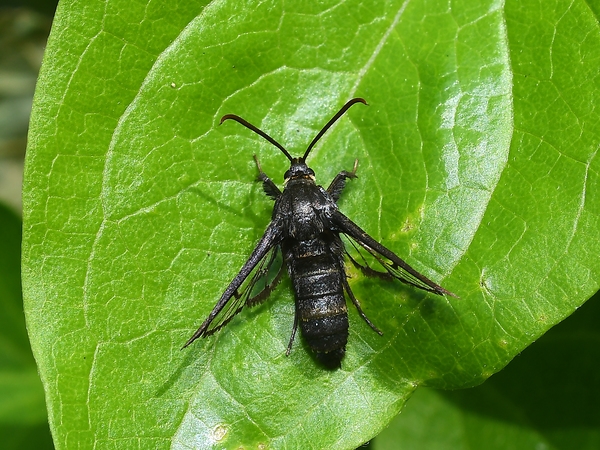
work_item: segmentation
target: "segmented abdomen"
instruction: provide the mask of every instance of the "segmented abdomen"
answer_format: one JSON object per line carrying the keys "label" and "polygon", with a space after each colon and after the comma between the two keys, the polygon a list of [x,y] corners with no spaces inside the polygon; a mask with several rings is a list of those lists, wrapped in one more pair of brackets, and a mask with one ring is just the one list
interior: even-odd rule
{"label": "segmented abdomen", "polygon": [[348,336],[348,317],[342,281],[345,275],[341,256],[336,254],[335,246],[319,238],[313,240],[294,243],[286,252],[286,262],[295,293],[297,313],[302,334],[311,348],[325,363],[338,366],[344,354]]}

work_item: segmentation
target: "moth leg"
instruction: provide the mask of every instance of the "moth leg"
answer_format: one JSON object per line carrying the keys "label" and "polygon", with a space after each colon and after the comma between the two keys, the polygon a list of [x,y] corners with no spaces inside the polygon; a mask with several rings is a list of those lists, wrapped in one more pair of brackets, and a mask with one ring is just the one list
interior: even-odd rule
{"label": "moth leg", "polygon": [[344,170],[337,174],[327,189],[327,191],[331,196],[336,203],[339,198],[341,193],[345,186],[346,180],[348,178],[357,178],[356,171],[357,171],[358,159],[355,159],[353,170],[350,172]]}
{"label": "moth leg", "polygon": [[363,311],[358,301],[351,290],[346,277],[342,277],[343,279],[344,288],[361,316],[372,329],[381,336],[384,335],[367,317]]}
{"label": "moth leg", "polygon": [[294,323],[292,333],[290,338],[286,352],[286,356],[290,356],[289,355],[291,351],[297,330],[299,321],[298,320],[298,315],[297,311],[295,312]]}
{"label": "moth leg", "polygon": [[365,265],[360,263],[345,249],[345,253],[348,258],[353,265],[362,272],[365,276],[378,278],[390,281],[394,280],[394,277],[390,273],[386,272],[381,272],[373,269],[369,266],[361,252],[357,247],[355,243],[351,239],[347,239],[350,243],[355,249],[358,254],[364,261]]}
{"label": "moth leg", "polygon": [[262,169],[260,164],[256,155],[252,155],[256,163],[257,167],[259,171],[259,179],[263,184],[263,189],[266,195],[270,197],[271,199],[275,200],[281,195],[281,191],[275,184],[266,174]]}
{"label": "moth leg", "polygon": [[279,267],[275,276],[269,282],[269,274],[272,268],[272,266],[276,261],[281,252],[279,246],[271,253],[265,267],[264,265],[265,259],[261,263],[260,269],[256,274],[251,281],[251,284],[247,287],[246,292],[252,292],[255,284],[256,283],[263,279],[265,280],[265,286],[257,294],[252,297],[248,294],[245,304],[250,307],[255,306],[265,301],[280,282],[283,272],[284,265],[283,261],[279,262],[278,261]]}

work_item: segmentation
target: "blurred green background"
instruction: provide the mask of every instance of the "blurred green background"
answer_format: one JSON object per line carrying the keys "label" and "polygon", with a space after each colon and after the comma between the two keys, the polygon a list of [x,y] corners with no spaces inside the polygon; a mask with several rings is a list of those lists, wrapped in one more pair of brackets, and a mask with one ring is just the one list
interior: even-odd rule
{"label": "blurred green background", "polygon": [[34,2],[13,2],[0,2],[0,234],[1,238],[0,263],[0,448],[5,449],[54,449],[48,424],[43,389],[29,345],[23,312],[20,277],[21,219],[21,186],[29,117],[35,85],[56,5],[54,1]]}

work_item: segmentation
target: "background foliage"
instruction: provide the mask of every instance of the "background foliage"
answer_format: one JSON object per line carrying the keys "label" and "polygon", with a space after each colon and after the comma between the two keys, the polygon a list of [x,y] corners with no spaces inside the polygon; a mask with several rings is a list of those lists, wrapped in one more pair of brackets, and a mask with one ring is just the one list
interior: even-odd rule
{"label": "background foliage", "polygon": [[489,449],[493,450],[542,448],[547,449],[597,449],[600,444],[600,414],[597,407],[600,397],[600,379],[597,317],[600,313],[600,296],[597,292],[583,307],[563,322],[552,329],[519,355],[503,370],[476,388],[453,391],[442,391],[425,388],[417,390],[400,414],[372,443],[373,450],[400,449]]}
{"label": "background foliage", "polygon": [[36,368],[27,337],[22,309],[22,301],[20,281],[20,268],[21,220],[8,208],[0,202],[0,236],[2,236],[2,251],[0,251],[0,340],[1,344],[0,349],[0,435],[5,449],[53,448],[47,424],[43,390]]}
{"label": "background foliage", "polygon": [[47,417],[42,384],[39,378],[26,331],[21,289],[21,190],[23,166],[27,139],[27,131],[34,89],[51,23],[51,18],[25,8],[9,8],[5,1],[0,6],[0,332],[0,440],[3,449],[38,449],[53,448]]}
{"label": "background foliage", "polygon": [[[417,385],[456,388],[479,384],[585,301],[598,288],[598,116],[596,112],[600,40],[594,7],[582,2],[464,2],[352,2],[290,5],[276,2],[152,3],[90,2],[59,5],[36,95],[25,176],[23,279],[26,312],[31,342],[46,390],[50,421],[57,447],[202,448],[214,446],[352,448],[376,435],[394,417]],[[289,282],[283,282],[267,304],[245,312],[222,333],[183,352],[178,349],[204,318],[268,224],[271,202],[262,195],[251,156],[255,152],[275,181],[286,168],[283,156],[234,123],[216,127],[221,115],[234,112],[262,127],[297,155],[328,118],[351,96],[366,97],[371,107],[356,106],[323,140],[309,161],[323,185],[359,157],[359,179],[350,184],[340,205],[346,214],[429,276],[461,296],[461,300],[434,298],[404,287],[353,277],[351,283],[367,314],[385,333],[381,339],[353,311],[348,353],[341,370],[330,373],[317,365],[300,339],[287,359],[284,354],[294,314]]]}

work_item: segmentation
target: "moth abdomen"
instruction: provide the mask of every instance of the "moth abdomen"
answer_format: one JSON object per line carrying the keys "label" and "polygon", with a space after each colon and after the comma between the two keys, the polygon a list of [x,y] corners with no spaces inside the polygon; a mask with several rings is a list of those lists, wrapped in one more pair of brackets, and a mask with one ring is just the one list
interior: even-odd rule
{"label": "moth abdomen", "polygon": [[341,257],[336,251],[337,247],[325,236],[307,241],[296,242],[286,249],[288,270],[294,290],[296,303],[296,312],[301,331],[311,349],[325,362],[333,366],[338,366],[340,361],[344,354],[348,336],[348,313],[344,293],[343,278],[345,274]]}
{"label": "moth abdomen", "polygon": [[347,341],[349,326],[347,310],[336,314],[334,313],[316,318],[306,317],[300,316],[300,324],[303,334],[311,349],[317,353],[327,353],[339,349],[345,349]]}

